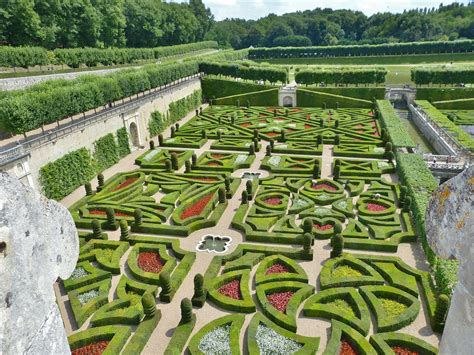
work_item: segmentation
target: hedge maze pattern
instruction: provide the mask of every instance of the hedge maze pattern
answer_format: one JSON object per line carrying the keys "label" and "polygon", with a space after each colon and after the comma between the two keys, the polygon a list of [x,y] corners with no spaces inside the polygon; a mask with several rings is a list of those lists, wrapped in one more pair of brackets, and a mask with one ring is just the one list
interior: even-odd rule
{"label": "hedge maze pattern", "polygon": [[[171,138],[159,136],[159,144],[136,159],[138,170],[118,174],[106,181],[99,177],[99,186],[69,208],[80,231],[81,250],[78,265],[72,277],[62,283],[78,330],[69,337],[72,350],[80,351],[104,341],[108,353],[140,353],[143,349],[161,318],[160,304],[177,302],[175,293],[194,277],[193,312],[189,300],[181,302],[181,321],[176,327],[165,353],[174,354],[189,350],[191,354],[242,353],[241,338],[245,331],[244,345],[250,354],[314,354],[387,354],[410,350],[412,354],[435,354],[438,350],[431,344],[406,332],[424,311],[431,329],[440,330],[440,310],[437,291],[430,274],[410,266],[398,256],[401,243],[413,243],[417,241],[406,190],[393,180],[396,172],[390,145],[376,118],[366,109],[341,109],[337,110],[215,106],[203,111],[183,125],[173,127]],[[229,222],[232,229],[241,233],[243,241],[229,253],[213,257],[202,277],[190,273],[199,254],[181,248],[182,240],[219,224],[231,201],[239,201]],[[318,334],[300,335],[299,320],[302,316],[309,322],[328,321],[330,330],[326,344],[321,343]],[[194,330],[200,308],[205,312],[217,308],[223,315]],[[268,177],[251,180],[241,178],[241,170],[253,167],[267,172]],[[322,268],[319,274],[309,273],[306,265],[321,260]],[[322,243],[332,250],[330,259],[322,259],[318,247]],[[327,156],[327,145],[332,145],[332,155]],[[330,173],[325,159],[331,159]],[[251,317],[250,323],[245,323],[245,314]],[[210,150],[200,150],[206,143]]]}

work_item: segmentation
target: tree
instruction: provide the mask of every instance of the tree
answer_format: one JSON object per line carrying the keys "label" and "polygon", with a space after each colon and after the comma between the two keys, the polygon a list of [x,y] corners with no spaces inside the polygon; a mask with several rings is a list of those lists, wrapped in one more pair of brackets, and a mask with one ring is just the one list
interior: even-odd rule
{"label": "tree", "polygon": [[160,10],[160,3],[153,0],[125,0],[124,9],[124,14],[126,18],[126,27],[125,31],[127,40],[127,45],[130,47],[155,47],[159,45],[163,34],[162,26],[163,14]]}
{"label": "tree", "polygon": [[202,41],[207,33],[211,28],[214,22],[214,17],[209,8],[206,8],[202,1],[203,0],[189,0],[189,6],[192,12],[196,18],[199,24],[198,30],[195,35],[197,41]]}

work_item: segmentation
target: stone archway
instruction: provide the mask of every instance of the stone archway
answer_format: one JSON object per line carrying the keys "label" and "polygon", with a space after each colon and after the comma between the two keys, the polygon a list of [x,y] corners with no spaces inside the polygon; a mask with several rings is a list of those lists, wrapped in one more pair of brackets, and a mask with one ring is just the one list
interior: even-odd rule
{"label": "stone archway", "polygon": [[285,96],[283,99],[283,106],[286,107],[293,107],[293,97],[291,96]]}
{"label": "stone archway", "polygon": [[132,144],[134,147],[138,147],[140,146],[140,142],[139,137],[138,128],[135,122],[131,122],[129,128],[130,136]]}

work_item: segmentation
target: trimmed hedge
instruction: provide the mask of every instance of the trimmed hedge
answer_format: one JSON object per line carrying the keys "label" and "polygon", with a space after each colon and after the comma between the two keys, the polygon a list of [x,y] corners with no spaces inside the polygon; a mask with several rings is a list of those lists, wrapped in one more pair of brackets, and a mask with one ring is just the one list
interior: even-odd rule
{"label": "trimmed hedge", "polygon": [[110,133],[100,138],[94,142],[94,159],[97,165],[97,171],[103,171],[115,164],[119,161],[118,147],[113,134]]}
{"label": "trimmed hedge", "polygon": [[271,89],[265,90],[242,94],[224,97],[213,100],[213,104],[218,105],[236,105],[239,100],[241,105],[244,105],[248,103],[252,106],[278,106],[278,88]]}
{"label": "trimmed hedge", "polygon": [[373,105],[371,101],[356,98],[345,96],[341,96],[330,93],[328,93],[298,88],[297,91],[297,105],[300,107],[322,107],[325,103],[327,108],[335,108],[339,107],[346,108],[353,108],[357,107],[364,108],[372,108]]}
{"label": "trimmed hedge", "polygon": [[138,326],[135,331],[135,332],[127,344],[123,351],[123,354],[141,354],[151,336],[158,323],[161,318],[161,311],[157,308],[156,313],[153,317],[149,318],[145,318]]}
{"label": "trimmed hedge", "polygon": [[105,355],[119,354],[130,336],[131,332],[131,328],[127,326],[121,326],[116,325],[112,326],[94,327],[68,336],[68,340],[71,350],[75,350],[95,342],[106,340],[110,341],[106,349],[103,353]]}
{"label": "trimmed hedge", "polygon": [[392,143],[395,148],[413,148],[417,146],[412,140],[407,131],[400,118],[391,104],[388,100],[377,100],[378,114],[382,124],[382,127],[387,129],[390,139]]}
{"label": "trimmed hedge", "polygon": [[384,67],[374,67],[366,69],[362,67],[351,67],[335,67],[331,68],[327,67],[316,68],[297,70],[295,75],[295,79],[298,84],[303,84],[310,85],[322,82],[329,84],[379,84],[384,83],[387,72]]}
{"label": "trimmed hedge", "polygon": [[474,98],[474,88],[417,88],[417,99],[420,100],[446,101],[453,100]]}
{"label": "trimmed hedge", "polygon": [[204,62],[199,63],[199,71],[209,75],[222,75],[237,78],[256,81],[260,80],[267,81],[274,83],[280,82],[284,83],[288,83],[288,73],[287,69],[278,66],[260,65],[249,66],[236,63],[224,62],[209,62],[204,61]]}
{"label": "trimmed hedge", "polygon": [[[203,95],[207,100],[237,95],[250,93],[254,93],[258,91],[262,91],[272,89],[272,86],[268,85],[260,85],[252,83],[237,81],[233,80],[221,79],[205,76],[201,81]],[[244,106],[245,101],[240,103]]]}
{"label": "trimmed hedge", "polygon": [[374,99],[384,99],[385,95],[385,87],[379,87],[376,88],[372,87],[313,87],[309,86],[304,88],[306,90],[329,94],[360,99],[370,101]]}
{"label": "trimmed hedge", "polygon": [[460,64],[453,66],[434,66],[422,68],[424,67],[416,67],[411,70],[411,80],[417,84],[446,84],[469,83],[474,83],[474,66],[467,64]]}
{"label": "trimmed hedge", "polygon": [[166,355],[172,355],[181,354],[194,328],[196,321],[196,315],[193,314],[191,321],[186,323],[180,322],[174,330],[173,334],[166,349],[164,353]]}
{"label": "trimmed hedge", "polygon": [[86,148],[82,148],[75,151],[71,152],[56,160],[47,164],[40,168],[40,182],[43,188],[43,192],[47,198],[59,200],[71,193],[78,187],[84,184],[93,178],[95,171],[91,155]]}
{"label": "trimmed hedge", "polygon": [[459,109],[468,110],[474,110],[474,98],[470,98],[468,99],[463,99],[444,101],[437,101],[433,102],[433,105],[438,109],[452,109],[461,110]]}
{"label": "trimmed hedge", "polygon": [[[108,303],[108,295],[111,285],[111,278],[99,282],[78,288],[72,291],[68,292],[68,296],[73,314],[79,328],[84,324],[87,319],[91,315],[102,306]],[[80,302],[79,297],[80,295],[94,290],[98,291],[98,295],[87,302],[83,304]]]}
{"label": "trimmed hedge", "polygon": [[117,153],[120,159],[131,153],[131,149],[130,149],[128,133],[125,127],[122,127],[116,131],[117,143]]}
{"label": "trimmed hedge", "polygon": [[340,345],[342,340],[346,340],[356,349],[358,354],[365,355],[376,355],[378,354],[366,338],[361,334],[351,327],[337,320],[333,319],[331,322],[331,336],[329,340],[323,355],[336,355],[340,354]]}
{"label": "trimmed hedge", "polygon": [[375,334],[370,337],[370,342],[379,353],[383,354],[387,354],[393,352],[392,347],[399,346],[424,355],[437,355],[438,351],[435,347],[428,343],[411,335],[402,333],[394,333],[387,333]]}

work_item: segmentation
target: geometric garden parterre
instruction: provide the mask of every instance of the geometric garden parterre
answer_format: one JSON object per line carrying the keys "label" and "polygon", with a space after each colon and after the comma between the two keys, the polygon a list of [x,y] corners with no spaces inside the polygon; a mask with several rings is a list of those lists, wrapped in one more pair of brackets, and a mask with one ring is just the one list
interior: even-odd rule
{"label": "geometric garden parterre", "polygon": [[[410,203],[397,179],[391,151],[378,122],[367,109],[288,109],[265,107],[240,108],[217,105],[206,110],[179,127],[136,160],[138,170],[119,174],[100,184],[98,190],[80,200],[70,208],[80,232],[80,258],[73,276],[62,284],[76,331],[68,339],[76,354],[105,349],[110,353],[138,353],[146,349],[155,353],[177,354],[187,349],[192,353],[315,354],[435,354],[437,342],[432,329],[440,330],[435,314],[437,295],[430,275],[404,259],[406,242],[416,246],[417,238],[409,210]],[[227,229],[241,234],[243,243],[235,243],[229,252],[212,258],[200,279],[193,270],[204,258],[193,248],[182,249],[182,240],[205,235],[206,230],[226,221]],[[185,300],[182,306],[182,320],[169,325],[171,340],[159,348],[144,348],[157,335],[153,332],[159,322],[168,322],[170,315],[161,311],[167,304],[176,305],[173,312],[179,314],[181,300],[174,296],[181,290],[192,300],[194,315]],[[258,171],[266,174],[260,179],[242,179],[242,172]],[[221,220],[226,211],[233,211],[230,221]],[[343,240],[343,253],[337,253],[339,240]],[[311,273],[316,265],[319,273]]]}

